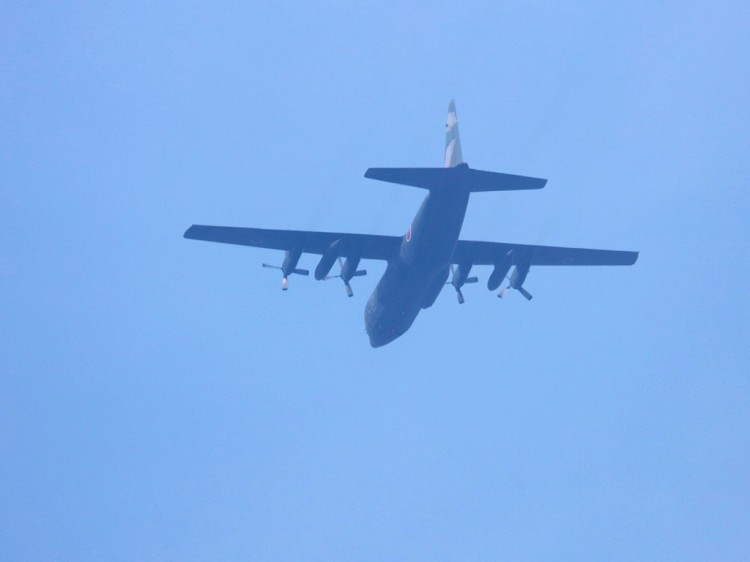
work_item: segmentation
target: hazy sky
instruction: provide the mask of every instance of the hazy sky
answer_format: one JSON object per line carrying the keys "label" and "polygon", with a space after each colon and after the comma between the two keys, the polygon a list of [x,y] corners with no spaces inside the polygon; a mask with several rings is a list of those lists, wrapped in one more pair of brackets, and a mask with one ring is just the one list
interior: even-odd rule
{"label": "hazy sky", "polygon": [[[399,2],[268,3],[153,3],[5,2],[0,7],[0,463],[0,551],[9,560],[750,560],[750,300],[748,296],[750,241],[750,8],[746,2],[578,3],[427,2],[415,7]],[[367,166],[441,166],[446,106],[452,97],[457,103],[465,159],[472,167],[549,178],[543,191],[473,194],[464,227],[464,238],[641,251],[639,262],[630,268],[533,268],[525,285],[536,298],[528,303],[516,293],[501,302],[484,287],[490,268],[475,268],[481,284],[465,287],[466,304],[460,307],[450,286],[393,345],[371,350],[364,330],[363,307],[385,264],[367,261],[368,277],[354,279],[355,298],[347,299],[341,282],[295,277],[283,294],[278,272],[261,268],[261,262],[281,262],[282,253],[184,240],[181,235],[191,223],[404,234],[425,192],[364,179]],[[305,255],[299,266],[314,269],[317,258]]]}

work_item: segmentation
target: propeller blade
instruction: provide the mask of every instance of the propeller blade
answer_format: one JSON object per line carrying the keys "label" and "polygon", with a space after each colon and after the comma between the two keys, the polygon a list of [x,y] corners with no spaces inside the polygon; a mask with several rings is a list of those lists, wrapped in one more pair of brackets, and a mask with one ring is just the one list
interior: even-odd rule
{"label": "propeller blade", "polygon": [[522,287],[517,287],[517,289],[526,299],[530,301],[533,297],[531,294]]}

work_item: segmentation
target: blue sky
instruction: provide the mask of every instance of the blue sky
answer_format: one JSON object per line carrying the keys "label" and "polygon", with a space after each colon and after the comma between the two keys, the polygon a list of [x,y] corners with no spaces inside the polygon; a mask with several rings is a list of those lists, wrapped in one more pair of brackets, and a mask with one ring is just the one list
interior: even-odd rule
{"label": "blue sky", "polygon": [[[501,7],[495,3],[288,3],[282,7],[223,2],[97,4],[38,2],[0,6],[0,236],[0,546],[10,560],[493,560],[747,560],[750,555],[750,381],[748,274],[750,145],[748,8],[746,3],[521,3]],[[282,259],[275,252],[188,241],[181,236],[190,223],[403,234],[425,193],[362,178],[369,166],[440,166],[445,113],[450,98],[456,98],[465,160],[474,167],[549,178],[540,192],[475,194],[469,205],[463,237],[499,241],[640,250],[640,261],[632,268],[534,268],[529,275],[530,304],[516,294],[500,302],[481,285],[466,287],[463,307],[448,289],[402,339],[373,351],[364,332],[363,306],[384,266],[373,261],[348,300],[340,283],[292,277],[288,293],[262,262]]]}

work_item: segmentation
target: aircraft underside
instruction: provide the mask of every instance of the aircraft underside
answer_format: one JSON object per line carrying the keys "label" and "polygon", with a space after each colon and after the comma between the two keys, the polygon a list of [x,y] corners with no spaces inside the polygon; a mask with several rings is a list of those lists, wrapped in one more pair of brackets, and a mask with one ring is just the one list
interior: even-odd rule
{"label": "aircraft underside", "polygon": [[[463,240],[459,237],[470,193],[496,191],[540,189],[547,183],[544,179],[471,169],[463,161],[455,105],[451,100],[448,112],[443,168],[369,168],[364,177],[426,189],[428,193],[406,234],[399,236],[194,225],[183,234],[186,238],[280,250],[286,253],[281,266],[262,264],[282,272],[282,289],[288,289],[288,277],[294,274],[308,276],[309,270],[298,268],[299,259],[305,252],[321,256],[313,275],[318,280],[337,277],[343,280],[348,296],[353,296],[350,280],[367,273],[358,267],[361,259],[385,260],[389,264],[365,307],[365,325],[372,347],[380,347],[403,335],[412,325],[420,311],[433,305],[449,278],[460,304],[464,302],[462,286],[478,279],[468,275],[474,266],[492,266],[486,287],[493,292],[508,280],[498,297],[513,289],[531,301],[531,294],[523,287],[531,266],[608,265],[632,265],[638,259],[638,252],[605,250]],[[339,275],[329,275],[336,262],[340,265]]]}

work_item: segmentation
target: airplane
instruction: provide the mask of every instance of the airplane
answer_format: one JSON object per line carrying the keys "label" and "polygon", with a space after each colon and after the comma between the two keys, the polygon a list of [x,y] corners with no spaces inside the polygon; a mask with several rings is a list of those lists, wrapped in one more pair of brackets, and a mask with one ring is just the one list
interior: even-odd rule
{"label": "airplane", "polygon": [[[493,266],[486,285],[494,293],[507,278],[508,284],[497,296],[504,297],[509,290],[516,290],[528,300],[533,298],[523,285],[532,266],[575,265],[633,265],[638,257],[638,252],[574,248],[464,240],[459,237],[471,193],[498,191],[540,189],[547,183],[545,179],[472,169],[463,161],[455,102],[451,100],[448,110],[443,168],[369,168],[363,176],[367,178],[426,189],[427,194],[406,233],[401,236],[196,225],[191,226],[184,234],[184,238],[280,250],[286,253],[281,266],[262,264],[282,271],[282,290],[287,290],[290,274],[309,275],[309,271],[296,267],[303,252],[321,256],[313,275],[317,280],[341,278],[348,296],[352,297],[351,280],[367,272],[358,268],[362,259],[387,261],[386,269],[365,306],[365,325],[371,346],[377,348],[394,341],[409,329],[421,310],[432,306],[446,284],[454,286],[459,304],[464,302],[463,284],[477,282],[477,278],[468,276],[474,265]],[[340,273],[334,276],[328,275],[338,260]]]}

